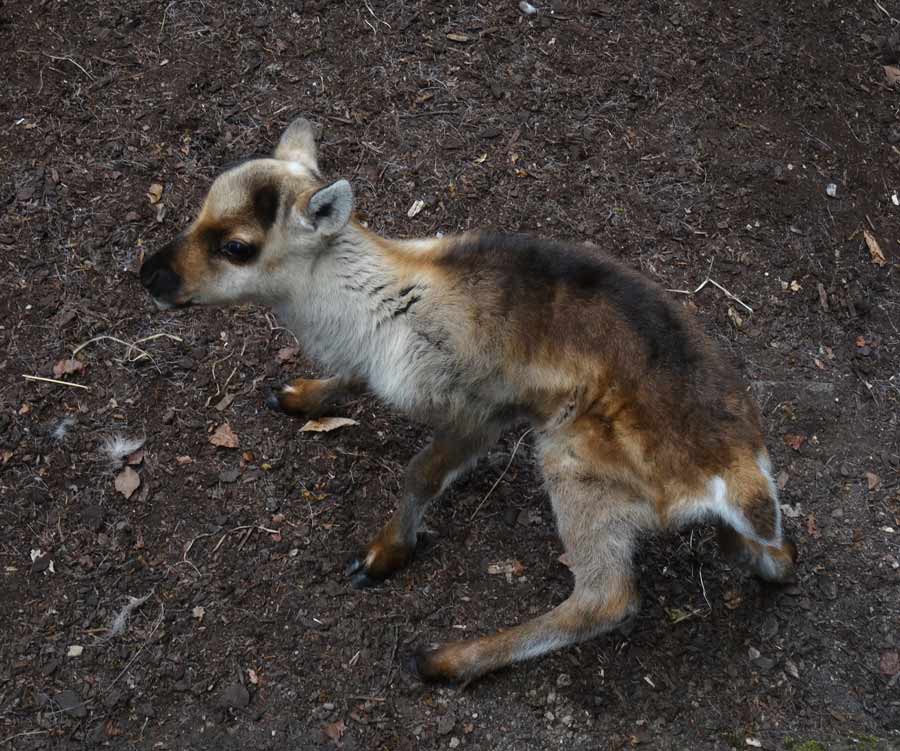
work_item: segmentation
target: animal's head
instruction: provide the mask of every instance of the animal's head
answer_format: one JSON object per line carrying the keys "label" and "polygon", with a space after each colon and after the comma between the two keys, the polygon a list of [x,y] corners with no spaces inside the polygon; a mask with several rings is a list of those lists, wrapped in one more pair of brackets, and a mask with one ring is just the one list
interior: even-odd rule
{"label": "animal's head", "polygon": [[276,303],[290,284],[286,270],[317,256],[348,223],[354,206],[351,186],[345,179],[324,186],[318,167],[315,135],[311,124],[303,118],[295,120],[282,136],[272,158],[251,159],[225,171],[214,180],[198,217],[188,228],[144,263],[140,271],[141,281],[161,309],[194,303],[224,305],[246,301]]}

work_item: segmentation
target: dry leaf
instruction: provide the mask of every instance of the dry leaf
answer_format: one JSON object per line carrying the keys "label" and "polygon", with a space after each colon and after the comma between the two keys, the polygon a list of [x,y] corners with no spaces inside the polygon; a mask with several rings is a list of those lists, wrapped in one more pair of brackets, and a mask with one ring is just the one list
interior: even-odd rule
{"label": "dry leaf", "polygon": [[300,432],[329,432],[342,427],[354,425],[358,425],[358,422],[350,418],[334,417],[327,417],[316,420],[311,420],[307,422],[300,428]]}
{"label": "dry leaf", "polygon": [[145,451],[143,447],[140,447],[126,457],[126,463],[129,465],[137,465],[141,464],[144,458]]}
{"label": "dry leaf", "polygon": [[868,489],[871,491],[877,490],[881,485],[881,480],[879,476],[869,471],[866,471],[865,476],[867,481]]}
{"label": "dry leaf", "polygon": [[299,348],[295,346],[287,346],[287,347],[280,348],[276,354],[276,360],[282,364],[293,361],[299,353]]}
{"label": "dry leaf", "polygon": [[176,463],[179,465],[185,465],[193,463],[193,459],[188,455],[181,455],[176,457]]}
{"label": "dry leaf", "polygon": [[464,43],[469,41],[469,35],[464,34],[452,32],[447,34],[447,38],[452,41]]}
{"label": "dry leaf", "polygon": [[520,561],[511,559],[509,560],[501,561],[494,563],[488,565],[487,570],[488,574],[497,575],[502,574],[520,576],[524,573],[525,567]]}
{"label": "dry leaf", "polygon": [[798,452],[806,441],[806,436],[799,434],[785,434],[783,438],[786,445]]}
{"label": "dry leaf", "polygon": [[339,742],[346,730],[346,725],[343,720],[339,720],[333,723],[324,724],[322,729],[325,736],[331,740],[336,744],[339,744]]}
{"label": "dry leaf", "polygon": [[162,194],[164,189],[162,184],[155,183],[150,186],[147,193],[147,196],[151,204],[157,204],[161,200]]}
{"label": "dry leaf", "polygon": [[59,378],[64,375],[81,372],[85,367],[84,363],[76,359],[62,359],[55,364],[53,368],[54,377]]}
{"label": "dry leaf", "polygon": [[814,514],[809,514],[806,519],[807,532],[812,538],[817,539],[819,538],[820,534],[817,527],[816,518]]}
{"label": "dry leaf", "polygon": [[238,437],[233,431],[227,421],[219,426],[209,438],[209,443],[215,446],[226,448],[239,448],[239,441]]}
{"label": "dry leaf", "polygon": [[886,263],[886,259],[875,237],[866,228],[863,231],[864,238],[869,250],[872,262],[882,268]]}
{"label": "dry leaf", "polygon": [[123,495],[126,499],[130,498],[140,485],[140,477],[136,471],[127,465],[116,478],[114,484],[117,491]]}
{"label": "dry leaf", "polygon": [[885,65],[883,68],[889,86],[897,86],[900,82],[900,67],[889,65]]}

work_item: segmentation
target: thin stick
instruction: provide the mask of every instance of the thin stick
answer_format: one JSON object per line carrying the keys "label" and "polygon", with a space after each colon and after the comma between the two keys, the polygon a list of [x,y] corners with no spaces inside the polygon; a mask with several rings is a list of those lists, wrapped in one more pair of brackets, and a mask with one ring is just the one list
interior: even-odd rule
{"label": "thin stick", "polygon": [[244,530],[257,530],[273,534],[280,534],[280,531],[267,528],[257,525],[241,525],[225,532],[220,540],[213,549],[212,553],[215,553],[221,546],[226,538],[231,534],[237,531]]}
{"label": "thin stick", "polygon": [[877,0],[873,0],[875,6],[885,14],[891,21],[895,22],[898,20],[891,15]]}
{"label": "thin stick", "polygon": [[710,283],[719,289],[724,293],[730,298],[745,308],[748,312],[753,313],[753,309],[724,287],[713,279],[709,279]]}
{"label": "thin stick", "polygon": [[166,333],[160,333],[140,339],[133,343],[108,335],[101,335],[83,343],[74,349],[72,355],[73,357],[83,349],[93,343],[104,340],[110,340],[127,347],[125,355],[126,360],[131,361],[131,351],[135,350],[140,353],[139,357],[135,358],[135,362],[145,357],[151,360],[155,359],[148,353],[136,345],[163,337],[169,338],[178,342],[183,342],[182,338]]}
{"label": "thin stick", "polygon": [[682,294],[692,296],[700,292],[707,284],[711,284],[723,292],[725,295],[739,304],[752,314],[753,309],[715,280],[711,278],[711,272],[714,260],[714,257],[710,264],[710,268],[705,279],[696,289],[692,290],[666,289],[667,292],[675,294]]}
{"label": "thin stick", "polygon": [[703,596],[708,608],[709,612],[713,611],[712,610],[710,603],[708,599],[703,580],[702,573],[702,564],[698,570],[700,583]]}
{"label": "thin stick", "polygon": [[31,375],[23,374],[22,377],[27,380],[45,382],[65,386],[78,388],[86,390],[91,390],[90,387],[85,385],[49,378]]}
{"label": "thin stick", "polygon": [[534,428],[530,428],[524,432],[515,445],[506,466],[501,474],[496,480],[473,512],[469,519],[470,522],[474,519],[478,512],[496,488],[509,469],[523,440]]}
{"label": "thin stick", "polygon": [[92,81],[96,80],[89,72],[73,59],[71,57],[63,56],[57,56],[46,53],[42,53],[47,57],[54,60],[65,61],[69,62],[74,65],[80,70]]}

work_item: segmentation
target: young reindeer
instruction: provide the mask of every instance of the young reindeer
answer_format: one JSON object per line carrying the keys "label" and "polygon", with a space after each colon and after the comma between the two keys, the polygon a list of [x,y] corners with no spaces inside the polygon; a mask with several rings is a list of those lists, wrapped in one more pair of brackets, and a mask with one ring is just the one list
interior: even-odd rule
{"label": "young reindeer", "polygon": [[467,682],[488,672],[607,632],[636,611],[638,601],[631,560],[639,535],[704,520],[717,523],[725,550],[763,579],[781,583],[792,576],[797,551],[782,533],[779,506],[757,410],[732,368],[685,311],[653,283],[606,256],[577,246],[522,237],[483,233],[407,241],[387,240],[353,221],[353,193],[346,179],[325,185],[319,170],[313,128],[300,118],[285,131],[271,159],[250,159],[217,177],[194,224],[145,263],[140,278],[160,308],[198,304],[223,305],[251,301],[270,306],[298,337],[305,351],[335,375],[323,380],[295,379],[270,396],[271,404],[289,414],[318,413],[344,390],[365,384],[387,403],[436,429],[433,439],[407,466],[398,509],[347,571],[353,585],[363,588],[381,581],[411,562],[426,506],[495,442],[505,426],[524,419],[534,427],[536,451],[575,582],[571,596],[547,614],[497,634],[420,651],[413,662],[422,679]]}

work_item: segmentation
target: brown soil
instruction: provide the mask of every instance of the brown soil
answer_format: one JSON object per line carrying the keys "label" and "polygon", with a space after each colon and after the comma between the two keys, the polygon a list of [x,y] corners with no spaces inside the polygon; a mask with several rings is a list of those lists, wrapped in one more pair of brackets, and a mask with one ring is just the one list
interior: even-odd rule
{"label": "brown soil", "polygon": [[[0,195],[0,460],[0,744],[11,748],[272,749],[739,749],[894,748],[900,741],[898,546],[900,527],[898,218],[900,103],[882,65],[898,62],[900,1],[638,0],[558,3],[526,18],[513,0],[444,4],[432,0],[348,2],[19,0],[0,5],[3,76]],[[430,514],[435,545],[404,573],[377,590],[354,591],[342,575],[343,565],[391,511],[403,466],[427,435],[365,396],[343,408],[360,425],[317,436],[263,408],[263,386],[315,370],[281,351],[294,342],[263,310],[154,312],[134,273],[141,259],[189,221],[212,177],[229,160],[270,151],[286,123],[301,112],[324,125],[323,168],[353,181],[363,216],[378,230],[399,237],[487,226],[594,242],[673,289],[693,290],[709,276],[754,311],[710,283],[686,300],[723,346],[733,351],[761,404],[802,564],[797,586],[770,593],[723,563],[708,528],[647,542],[639,556],[643,610],[631,629],[498,674],[463,690],[421,686],[401,669],[411,645],[489,632],[546,610],[566,596],[571,582],[525,440],[495,492],[480,506],[522,432],[513,433]],[[97,446],[114,432],[146,439],[137,491],[127,500]],[[23,374],[53,377],[53,366],[88,341],[77,357],[85,369],[61,377],[91,390],[24,380]],[[208,434],[226,420],[240,439],[240,449],[215,448]],[[120,635],[104,635],[130,597],[144,597]],[[513,559],[525,566],[519,576],[489,575],[488,564]],[[879,243],[887,262],[874,264],[863,231]],[[147,197],[154,182],[165,187],[158,204]],[[406,211],[419,198],[427,207],[411,220]]]}

